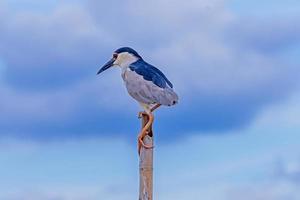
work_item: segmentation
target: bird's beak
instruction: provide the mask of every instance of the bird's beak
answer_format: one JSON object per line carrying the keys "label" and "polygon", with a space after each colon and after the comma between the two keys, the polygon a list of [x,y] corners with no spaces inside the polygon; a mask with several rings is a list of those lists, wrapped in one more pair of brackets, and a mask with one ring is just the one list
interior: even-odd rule
{"label": "bird's beak", "polygon": [[106,70],[114,65],[113,62],[114,64],[115,59],[113,58],[105,64],[98,72],[97,74],[99,74]]}

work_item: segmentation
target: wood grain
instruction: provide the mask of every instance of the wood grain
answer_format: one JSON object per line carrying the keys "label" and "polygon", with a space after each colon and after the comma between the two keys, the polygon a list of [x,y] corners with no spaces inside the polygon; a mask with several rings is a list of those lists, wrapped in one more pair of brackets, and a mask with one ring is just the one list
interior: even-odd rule
{"label": "wood grain", "polygon": [[[139,158],[139,171],[140,179],[139,196],[139,200],[152,200],[153,198],[153,148],[149,149],[142,147],[141,150]],[[145,136],[143,140],[146,146],[153,146],[153,134],[152,127],[151,125],[148,135]],[[144,127],[148,120],[148,117],[145,115],[143,115],[142,120],[142,127]]]}

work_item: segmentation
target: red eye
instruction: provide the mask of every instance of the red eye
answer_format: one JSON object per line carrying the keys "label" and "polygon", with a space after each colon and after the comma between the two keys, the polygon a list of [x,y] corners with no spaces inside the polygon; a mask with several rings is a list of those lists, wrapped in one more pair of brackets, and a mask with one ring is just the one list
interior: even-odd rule
{"label": "red eye", "polygon": [[113,56],[114,59],[117,59],[118,55],[117,53],[114,53]]}

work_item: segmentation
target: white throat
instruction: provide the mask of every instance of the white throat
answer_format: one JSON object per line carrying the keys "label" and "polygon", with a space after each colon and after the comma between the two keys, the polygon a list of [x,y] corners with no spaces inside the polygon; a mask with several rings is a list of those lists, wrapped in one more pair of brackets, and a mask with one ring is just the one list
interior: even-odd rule
{"label": "white throat", "polygon": [[129,67],[129,65],[137,61],[139,58],[129,53],[125,52],[123,53],[118,54],[118,56],[114,63],[116,65],[117,65],[123,69],[123,70]]}

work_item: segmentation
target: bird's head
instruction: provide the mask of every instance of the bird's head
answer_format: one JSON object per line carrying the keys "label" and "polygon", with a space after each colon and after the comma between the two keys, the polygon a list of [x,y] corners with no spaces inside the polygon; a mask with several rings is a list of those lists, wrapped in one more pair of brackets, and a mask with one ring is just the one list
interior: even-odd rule
{"label": "bird's head", "polygon": [[140,59],[142,59],[142,57],[133,49],[129,47],[123,47],[118,49],[113,53],[113,54],[111,59],[99,70],[97,74],[99,74],[104,71],[113,66],[126,67]]}

